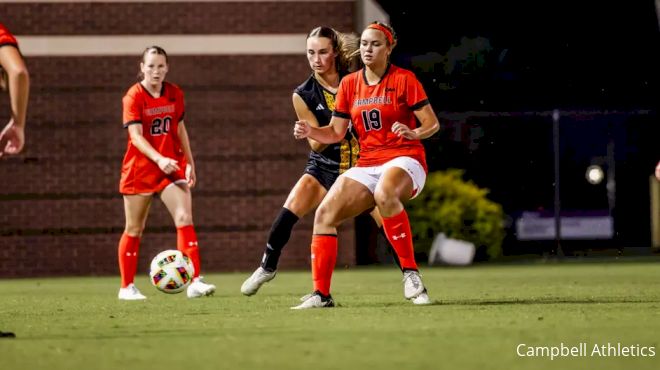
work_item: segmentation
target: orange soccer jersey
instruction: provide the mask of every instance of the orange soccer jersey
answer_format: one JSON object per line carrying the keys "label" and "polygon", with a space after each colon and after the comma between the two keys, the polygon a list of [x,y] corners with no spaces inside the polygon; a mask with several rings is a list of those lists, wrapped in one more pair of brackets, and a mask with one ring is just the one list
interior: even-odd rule
{"label": "orange soccer jersey", "polygon": [[391,131],[392,125],[397,121],[406,125],[412,129],[417,128],[417,121],[413,112],[430,103],[421,84],[412,72],[390,64],[379,83],[371,86],[367,83],[364,68],[345,77],[341,80],[337,95],[334,116],[351,119],[359,137],[360,151],[357,167],[378,166],[400,156],[408,156],[418,160],[425,170],[427,169],[424,148],[419,140],[409,140],[398,136]]}
{"label": "orange soccer jersey", "polygon": [[7,45],[11,45],[18,48],[18,44],[16,39],[6,27],[1,23],[0,24],[0,47]]}
{"label": "orange soccer jersey", "polygon": [[168,185],[174,182],[185,179],[185,158],[178,135],[178,125],[183,120],[184,112],[184,102],[182,90],[178,86],[164,81],[160,96],[155,99],[139,82],[132,86],[123,98],[123,124],[125,128],[133,124],[143,124],[143,137],[163,156],[176,159],[181,170],[167,175],[151,160],[139,151],[133,144],[129,134],[127,147],[122,166],[122,171],[120,183],[120,193],[125,194],[138,194],[160,192]]}

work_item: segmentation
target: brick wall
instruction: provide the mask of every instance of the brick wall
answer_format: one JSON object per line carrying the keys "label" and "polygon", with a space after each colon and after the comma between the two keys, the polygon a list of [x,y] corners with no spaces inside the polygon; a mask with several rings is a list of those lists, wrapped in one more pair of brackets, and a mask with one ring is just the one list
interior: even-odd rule
{"label": "brick wall", "polygon": [[306,33],[314,27],[324,24],[343,31],[354,30],[354,1],[293,1],[289,2],[277,0],[269,2],[199,2],[189,1],[155,3],[151,2],[137,3],[0,3],[0,12],[4,24],[17,34],[42,35],[154,34],[160,33],[175,34],[207,34],[260,33],[267,34]]}
{"label": "brick wall", "polygon": [[[121,124],[121,98],[136,77],[140,50],[133,57],[31,57],[27,61],[32,81],[26,149],[20,156],[3,159],[0,164],[0,277],[59,275],[98,275],[117,274],[116,246],[124,225],[123,202],[117,191],[120,166],[127,135]],[[293,140],[291,130],[295,115],[291,106],[291,91],[310,73],[303,53],[296,55],[266,56],[171,56],[169,80],[180,85],[186,94],[186,122],[197,164],[199,183],[193,194],[194,219],[198,230],[203,266],[206,271],[252,270],[258,264],[270,225],[292,186],[302,173],[308,150],[306,143]],[[318,24],[330,24],[343,31],[353,29],[353,2],[213,3],[152,3],[1,3],[2,22],[18,35],[135,34],[305,33]],[[139,273],[146,272],[149,259],[159,251],[175,247],[175,233],[171,219],[161,202],[154,201],[141,248]],[[282,268],[307,269],[313,216],[309,215],[297,225],[282,259]],[[338,266],[355,264],[354,232],[352,221],[341,232]],[[7,120],[8,102],[4,97],[0,102],[0,122]]]}

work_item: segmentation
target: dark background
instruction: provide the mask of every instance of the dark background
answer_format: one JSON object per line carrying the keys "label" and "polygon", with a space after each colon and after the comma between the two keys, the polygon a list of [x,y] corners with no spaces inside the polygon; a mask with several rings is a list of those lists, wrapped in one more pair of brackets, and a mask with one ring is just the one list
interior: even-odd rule
{"label": "dark background", "polygon": [[457,67],[451,75],[446,74],[441,63],[427,73],[426,80],[436,79],[435,87],[442,83],[449,83],[453,89],[440,91],[434,108],[442,110],[516,110],[595,107],[613,109],[648,108],[657,104],[657,78],[658,24],[653,0],[596,2],[584,1],[520,2],[472,1],[438,2],[432,5],[440,11],[430,11],[429,7],[414,1],[407,2],[383,0],[381,4],[388,13],[400,39],[393,59],[396,63],[411,65],[414,59],[433,61],[433,53],[444,55],[460,53],[461,39],[484,38],[490,46],[483,63],[478,69],[467,64],[462,74]]}
{"label": "dark background", "polygon": [[[614,241],[598,241],[601,247],[650,247],[649,204],[649,178],[660,156],[657,114],[658,98],[659,34],[654,1],[570,2],[561,0],[549,2],[507,2],[463,1],[434,3],[435,12],[415,1],[380,1],[400,39],[391,60],[396,64],[414,70],[424,85],[443,126],[442,132],[425,142],[431,170],[466,168],[466,177],[491,190],[490,198],[502,204],[508,217],[509,235],[504,246],[504,254],[539,253],[544,249],[537,243],[524,243],[516,241],[513,223],[523,210],[553,210],[553,152],[551,111],[558,108],[562,114],[560,125],[561,190],[562,211],[578,212],[609,209],[605,184],[591,185],[585,179],[585,169],[594,161],[607,155],[607,142],[613,142],[616,173],[616,199],[613,213],[616,235]],[[584,242],[586,248],[594,244]]]}

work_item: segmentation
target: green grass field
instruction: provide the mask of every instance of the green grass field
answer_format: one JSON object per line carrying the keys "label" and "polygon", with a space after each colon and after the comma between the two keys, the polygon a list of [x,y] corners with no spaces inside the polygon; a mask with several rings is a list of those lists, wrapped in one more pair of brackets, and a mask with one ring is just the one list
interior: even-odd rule
{"label": "green grass field", "polygon": [[[118,277],[1,280],[0,285],[0,331],[16,332],[16,339],[0,339],[0,369],[195,369],[491,369],[660,369],[660,263],[618,262],[609,263],[476,266],[468,268],[422,268],[423,277],[435,305],[416,307],[403,299],[399,272],[392,268],[367,268],[335,271],[333,295],[340,306],[336,308],[296,311],[288,309],[311,290],[310,272],[282,272],[257,295],[249,298],[240,295],[239,286],[248,273],[207,275],[206,280],[219,286],[216,296],[188,301],[184,294],[169,296],[158,292],[143,278],[136,283],[149,298],[146,302],[121,302],[116,299]],[[518,357],[516,347],[522,343],[532,346],[576,345],[587,342],[590,353],[593,345],[636,345],[655,348],[656,357],[531,357]]]}

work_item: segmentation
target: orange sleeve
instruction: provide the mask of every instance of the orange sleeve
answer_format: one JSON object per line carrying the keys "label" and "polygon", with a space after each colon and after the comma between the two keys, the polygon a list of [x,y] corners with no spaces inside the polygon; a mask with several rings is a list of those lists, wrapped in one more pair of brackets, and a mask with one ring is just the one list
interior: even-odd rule
{"label": "orange sleeve", "polygon": [[11,45],[17,47],[18,47],[17,41],[13,35],[11,33],[4,25],[0,23],[0,47],[6,45]]}
{"label": "orange sleeve", "polygon": [[139,97],[134,91],[130,90],[122,99],[123,109],[123,125],[125,129],[132,124],[142,124],[142,112],[141,108],[142,106],[139,101]]}
{"label": "orange sleeve", "polygon": [[350,89],[350,84],[349,82],[350,78],[346,77],[341,80],[339,85],[335,99],[335,109],[333,113],[333,116],[350,119],[350,102],[349,100],[352,95],[349,91]]}
{"label": "orange sleeve", "polygon": [[414,111],[419,109],[430,103],[421,83],[411,72],[410,74],[406,76],[406,102],[409,108]]}

